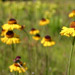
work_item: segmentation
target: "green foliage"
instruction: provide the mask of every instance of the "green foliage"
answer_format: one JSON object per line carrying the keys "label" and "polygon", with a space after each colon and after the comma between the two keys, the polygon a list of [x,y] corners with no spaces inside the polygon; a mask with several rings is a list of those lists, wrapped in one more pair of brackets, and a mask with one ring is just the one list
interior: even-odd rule
{"label": "green foliage", "polygon": [[[61,38],[59,34],[60,31],[62,26],[64,25],[69,26],[70,20],[68,17],[68,13],[73,9],[74,9],[74,4],[71,0],[71,4],[70,6],[70,2],[65,2],[67,3],[59,2],[58,0],[54,0],[57,2],[49,2],[33,1],[15,2],[17,1],[10,2],[8,1],[4,2],[0,2],[0,27],[1,29],[1,25],[5,24],[11,18],[15,18],[18,22],[18,24],[22,25],[26,25],[26,30],[29,34],[30,29],[33,27],[40,30],[41,34],[42,37],[48,34],[52,36],[54,37],[52,38],[56,41],[56,45],[50,48],[48,48],[49,64],[49,75],[65,75],[66,73],[67,68],[68,60],[70,50],[69,46],[70,48],[71,43],[69,39],[63,37]],[[24,32],[20,31],[19,32],[15,31],[18,33],[19,33],[22,40],[21,39],[21,44],[15,45],[15,50],[14,55],[11,50],[11,46],[4,44],[0,41],[0,75],[6,75],[11,74],[8,67],[13,63],[13,59],[18,55],[22,57],[22,61],[26,62],[29,69],[28,70],[28,75],[31,72],[29,71],[34,72],[34,68],[37,67],[37,65],[36,63],[34,67],[34,58],[36,55],[34,56],[34,52],[37,48],[38,49],[39,55],[38,62],[38,71],[37,75],[45,75],[45,50],[44,46],[42,49],[42,46],[39,41],[38,46],[38,47],[36,46],[36,42],[31,38],[31,41],[29,40]],[[42,17],[47,18],[50,20],[50,24],[44,27],[39,26],[39,22],[41,18],[44,18]],[[74,57],[73,60],[74,60],[73,64],[74,66],[71,66],[74,68],[71,70],[72,74],[70,75],[74,75],[75,74],[74,67],[75,67],[74,63],[75,62]],[[63,41],[64,38],[65,41]],[[31,67],[30,65],[31,63]]]}

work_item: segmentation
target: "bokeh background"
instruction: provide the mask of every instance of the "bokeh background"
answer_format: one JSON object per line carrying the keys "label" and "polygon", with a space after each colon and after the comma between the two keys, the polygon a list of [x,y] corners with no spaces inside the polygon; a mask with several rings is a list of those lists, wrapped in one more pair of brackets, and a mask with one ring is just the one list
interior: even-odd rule
{"label": "bokeh background", "polygon": [[[29,32],[31,29],[33,27],[40,30],[40,34],[42,38],[43,37],[46,35],[50,35],[52,38],[56,43],[53,47],[48,47],[48,51],[49,61],[49,75],[66,75],[68,63],[70,53],[71,45],[71,38],[69,38],[62,36],[59,34],[61,29],[64,26],[68,26],[68,28],[72,19],[68,17],[68,15],[74,8],[75,10],[75,1],[73,0],[43,0],[26,0],[24,1],[20,0],[16,1],[10,0],[11,1],[5,0],[0,0],[0,32],[1,30],[1,25],[6,24],[10,18],[15,18],[20,25],[25,25],[25,29],[29,35],[31,40],[30,41],[26,34],[22,31],[16,31],[16,33],[20,35],[21,43],[16,45],[15,44],[15,49],[14,54],[11,49],[11,45],[7,45],[3,43],[0,40],[0,75],[13,75],[13,73],[10,73],[9,70],[9,66],[13,63],[13,59],[17,56],[21,56],[22,57],[21,59],[22,61],[27,63],[28,71],[28,75],[32,74],[30,75],[45,75],[45,52],[46,48],[42,47],[42,46],[39,40],[38,44],[34,39],[33,40]],[[39,22],[41,18],[47,18],[51,21],[50,22],[47,26],[41,26],[40,27]],[[72,62],[71,73],[71,75],[75,75],[75,56],[74,58],[75,53],[74,51]],[[33,63],[36,56],[34,53],[37,48],[39,54],[38,57],[38,65]],[[34,70],[37,66],[38,68],[37,74],[35,74]],[[19,74],[22,75],[24,74]],[[24,75],[26,75],[25,73]]]}

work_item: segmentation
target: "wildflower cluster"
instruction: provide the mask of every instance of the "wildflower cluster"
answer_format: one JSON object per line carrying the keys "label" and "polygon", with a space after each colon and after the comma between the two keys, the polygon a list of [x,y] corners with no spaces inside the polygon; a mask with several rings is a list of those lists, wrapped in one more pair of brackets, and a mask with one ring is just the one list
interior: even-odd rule
{"label": "wildflower cluster", "polygon": [[21,60],[21,58],[22,57],[18,56],[14,59],[14,63],[13,64],[9,66],[10,72],[16,71],[20,73],[25,72],[27,72],[25,71],[29,68],[26,67],[26,63],[21,62],[20,58]]}
{"label": "wildflower cluster", "polygon": [[39,33],[40,31],[34,28],[33,27],[30,31],[30,34],[34,36],[32,36],[33,39],[38,41],[39,39],[40,41],[40,37],[41,38]]}
{"label": "wildflower cluster", "polygon": [[[75,37],[75,21],[72,21],[70,24],[69,28],[64,26],[61,31],[60,34],[62,35],[66,35],[64,36],[71,37],[69,36]],[[69,15],[69,17],[74,18],[75,16],[75,10],[73,10]]]}
{"label": "wildflower cluster", "polygon": [[72,46],[70,54],[69,62],[68,67],[68,73],[67,71],[68,75],[70,75],[71,62],[72,58],[73,51],[74,47],[75,37],[75,10],[73,10],[69,15],[70,18],[74,18],[74,21],[71,22],[69,28],[64,26],[61,31],[60,34],[63,35],[67,36],[68,37],[72,36],[73,37]]}
{"label": "wildflower cluster", "polygon": [[[55,44],[55,43],[51,38],[49,35],[47,35],[44,37],[43,38],[41,41],[41,44],[43,44],[43,46],[47,47],[45,46],[51,46]],[[34,28],[33,27],[30,31],[30,34],[35,36],[31,37],[35,40],[39,40],[41,38],[39,34],[40,32],[40,31]],[[48,24],[49,24],[50,20],[49,22],[49,19],[42,18],[39,23],[40,26],[44,26]]]}
{"label": "wildflower cluster", "polygon": [[14,19],[10,19],[7,24],[2,25],[2,29],[1,34],[2,37],[1,40],[3,43],[10,44],[20,43],[20,40],[18,35],[16,35],[16,32],[15,34],[13,30],[16,29],[21,30],[25,27],[24,26],[20,26],[20,25],[16,23],[18,22]]}

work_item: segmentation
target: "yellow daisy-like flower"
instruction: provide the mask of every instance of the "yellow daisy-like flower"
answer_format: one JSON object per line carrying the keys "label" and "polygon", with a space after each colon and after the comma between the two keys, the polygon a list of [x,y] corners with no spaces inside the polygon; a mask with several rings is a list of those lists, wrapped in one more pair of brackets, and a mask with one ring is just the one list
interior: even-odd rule
{"label": "yellow daisy-like flower", "polygon": [[20,65],[19,67],[19,63],[15,63],[9,66],[10,70],[10,72],[17,71],[20,73],[25,72],[27,72],[25,71],[29,68],[26,67],[26,63],[22,64],[22,68]]}
{"label": "yellow daisy-like flower", "polygon": [[20,41],[19,37],[15,34],[14,33],[13,31],[9,31],[5,33],[7,34],[3,37],[1,39],[2,42],[10,45],[11,44],[20,43]]}
{"label": "yellow daisy-like flower", "polygon": [[49,24],[50,21],[47,19],[42,18],[40,21],[39,25],[43,26]]}
{"label": "yellow daisy-like flower", "polygon": [[75,21],[71,22],[71,23],[69,28],[64,26],[61,31],[60,34],[63,35],[64,35],[68,37],[73,36],[74,38],[75,34]]}
{"label": "yellow daisy-like flower", "polygon": [[7,30],[20,29],[21,29],[21,26],[18,24],[17,23],[15,19],[11,19],[7,22],[9,23],[7,24],[2,25],[2,29]]}
{"label": "yellow daisy-like flower", "polygon": [[15,60],[14,59],[14,64],[13,64],[9,66],[10,72],[16,71],[20,73],[25,72],[27,72],[25,71],[29,68],[26,67],[26,63],[23,63],[21,62],[19,57],[21,56],[17,56]]}
{"label": "yellow daisy-like flower", "polygon": [[75,17],[75,8],[69,15],[70,18]]}
{"label": "yellow daisy-like flower", "polygon": [[34,28],[32,28],[29,33],[33,35],[38,34],[40,31]]}
{"label": "yellow daisy-like flower", "polygon": [[7,30],[19,29],[21,29],[21,26],[17,24],[4,24],[3,26],[2,24],[2,29]]}
{"label": "yellow daisy-like flower", "polygon": [[45,46],[51,46],[55,45],[55,43],[51,38],[49,35],[45,36],[41,41],[42,45],[43,43],[43,46],[47,47]]}
{"label": "yellow daisy-like flower", "polygon": [[39,34],[37,34],[32,37],[32,38],[37,41],[41,39],[39,38],[41,38]]}

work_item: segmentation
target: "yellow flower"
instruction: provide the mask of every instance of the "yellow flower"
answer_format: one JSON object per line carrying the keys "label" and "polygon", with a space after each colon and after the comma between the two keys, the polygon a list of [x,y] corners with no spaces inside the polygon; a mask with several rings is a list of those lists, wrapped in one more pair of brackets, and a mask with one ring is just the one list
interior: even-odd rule
{"label": "yellow flower", "polygon": [[3,37],[1,39],[2,42],[7,44],[11,44],[20,43],[20,40],[19,38],[16,34],[15,35],[13,31],[9,31],[5,33],[7,34]]}
{"label": "yellow flower", "polygon": [[61,31],[60,34],[63,35],[70,37],[71,36],[75,37],[75,21],[71,22],[71,23],[69,28],[64,26]]}
{"label": "yellow flower", "polygon": [[[26,63],[22,64],[24,63],[21,64],[19,63],[15,63],[9,66],[10,72],[16,71],[20,73],[25,72],[27,72],[25,71],[29,68],[26,67]],[[22,66],[21,67],[21,65],[22,65]]]}
{"label": "yellow flower", "polygon": [[39,30],[38,30],[34,28],[33,27],[30,31],[30,34],[34,35],[39,33]]}
{"label": "yellow flower", "polygon": [[45,46],[50,46],[55,45],[55,43],[51,38],[49,35],[45,36],[41,41],[41,42],[43,45],[43,46],[47,47]]}
{"label": "yellow flower", "polygon": [[10,72],[16,71],[20,73],[25,72],[27,72],[25,71],[29,68],[26,67],[26,63],[22,63],[20,60],[21,58],[22,57],[18,56],[14,59],[14,64],[13,64],[9,66]]}
{"label": "yellow flower", "polygon": [[19,29],[21,29],[21,26],[17,24],[4,24],[3,26],[2,24],[2,29],[7,30]]}
{"label": "yellow flower", "polygon": [[75,17],[75,10],[73,10],[69,15],[70,18]]}
{"label": "yellow flower", "polygon": [[15,19],[11,19],[7,22],[9,23],[7,24],[2,25],[2,29],[5,30],[10,30],[17,29],[21,29],[21,26],[18,24],[17,23]]}
{"label": "yellow flower", "polygon": [[47,19],[42,18],[40,21],[40,23],[39,23],[41,26],[49,24],[50,21]]}
{"label": "yellow flower", "polygon": [[37,34],[32,37],[32,38],[37,41],[41,39],[39,38],[41,38],[39,34]]}

